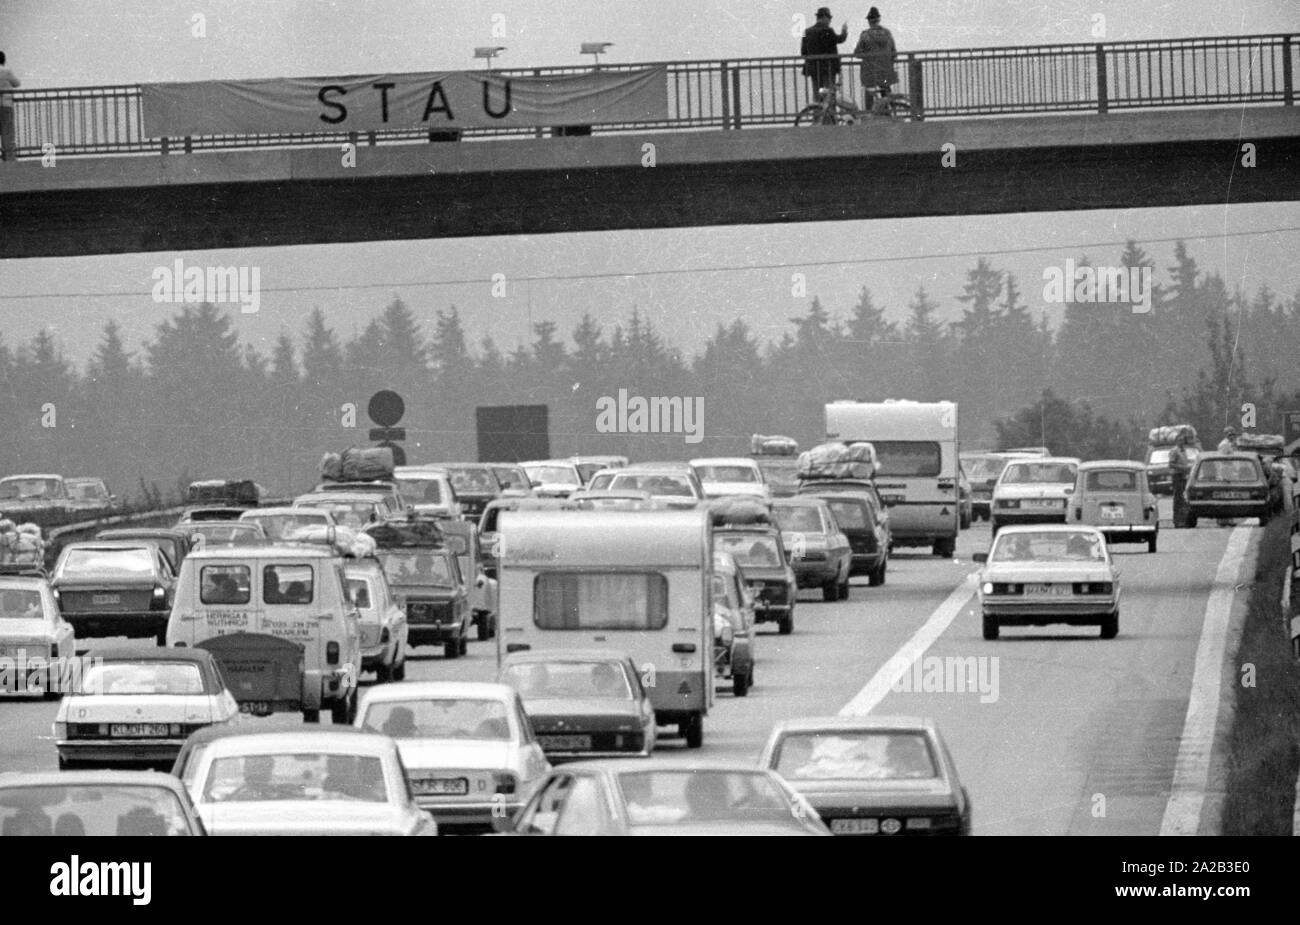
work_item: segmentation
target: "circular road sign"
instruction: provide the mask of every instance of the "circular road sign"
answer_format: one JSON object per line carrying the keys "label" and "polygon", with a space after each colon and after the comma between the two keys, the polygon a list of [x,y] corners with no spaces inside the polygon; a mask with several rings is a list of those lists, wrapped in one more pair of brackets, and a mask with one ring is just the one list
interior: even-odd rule
{"label": "circular road sign", "polygon": [[393,427],[402,417],[405,410],[404,401],[398,393],[390,390],[381,390],[372,395],[368,404],[368,413],[373,422],[383,427]]}

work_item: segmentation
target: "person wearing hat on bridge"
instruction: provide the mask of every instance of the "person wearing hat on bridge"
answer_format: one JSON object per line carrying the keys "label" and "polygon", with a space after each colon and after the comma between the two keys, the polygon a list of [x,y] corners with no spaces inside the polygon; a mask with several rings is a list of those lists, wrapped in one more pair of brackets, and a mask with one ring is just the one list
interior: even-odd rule
{"label": "person wearing hat on bridge", "polygon": [[869,102],[875,98],[888,99],[892,86],[899,81],[895,67],[896,47],[891,31],[880,25],[881,17],[880,10],[872,6],[867,17],[869,27],[861,33],[854,51],[855,55],[861,56],[861,78],[864,90],[864,98]]}
{"label": "person wearing hat on bridge", "polygon": [[805,30],[802,38],[800,54],[805,58],[802,74],[812,80],[815,92],[834,89],[841,70],[841,63],[838,57],[809,61],[810,56],[837,55],[837,46],[847,40],[848,30],[845,24],[838,34],[831,27],[832,15],[828,7],[820,7],[816,13],[816,23]]}
{"label": "person wearing hat on bridge", "polygon": [[1236,451],[1236,444],[1237,432],[1235,428],[1230,425],[1225,428],[1223,440],[1218,445],[1216,450],[1220,453],[1231,453]]}

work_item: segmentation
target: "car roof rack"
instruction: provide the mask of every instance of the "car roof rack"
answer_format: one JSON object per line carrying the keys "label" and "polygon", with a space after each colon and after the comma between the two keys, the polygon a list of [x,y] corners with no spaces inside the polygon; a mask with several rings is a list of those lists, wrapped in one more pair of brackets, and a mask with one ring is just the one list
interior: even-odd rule
{"label": "car roof rack", "polygon": [[48,574],[43,567],[31,564],[13,563],[0,563],[0,576],[11,577],[31,577],[48,579]]}

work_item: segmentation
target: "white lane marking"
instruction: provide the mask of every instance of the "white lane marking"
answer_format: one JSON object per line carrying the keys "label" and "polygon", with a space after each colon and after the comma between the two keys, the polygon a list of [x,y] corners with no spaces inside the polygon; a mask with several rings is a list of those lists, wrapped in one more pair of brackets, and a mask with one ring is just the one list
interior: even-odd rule
{"label": "white lane marking", "polygon": [[1234,596],[1252,528],[1238,526],[1231,533],[1208,597],[1197,650],[1187,712],[1175,766],[1171,790],[1159,835],[1197,835],[1209,776],[1211,757],[1220,704],[1225,651]]}
{"label": "white lane marking", "polygon": [[916,632],[877,672],[872,678],[838,713],[844,716],[867,715],[890,693],[893,686],[910,670],[913,663],[923,655],[964,609],[974,594],[979,572],[972,572],[965,577]]}

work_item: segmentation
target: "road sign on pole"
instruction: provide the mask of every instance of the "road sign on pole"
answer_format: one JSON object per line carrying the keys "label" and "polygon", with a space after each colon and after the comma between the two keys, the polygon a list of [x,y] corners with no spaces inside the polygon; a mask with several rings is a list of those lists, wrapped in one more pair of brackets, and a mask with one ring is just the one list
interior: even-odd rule
{"label": "road sign on pole", "polygon": [[373,441],[404,441],[406,438],[406,429],[402,427],[381,427],[369,429],[369,439]]}

